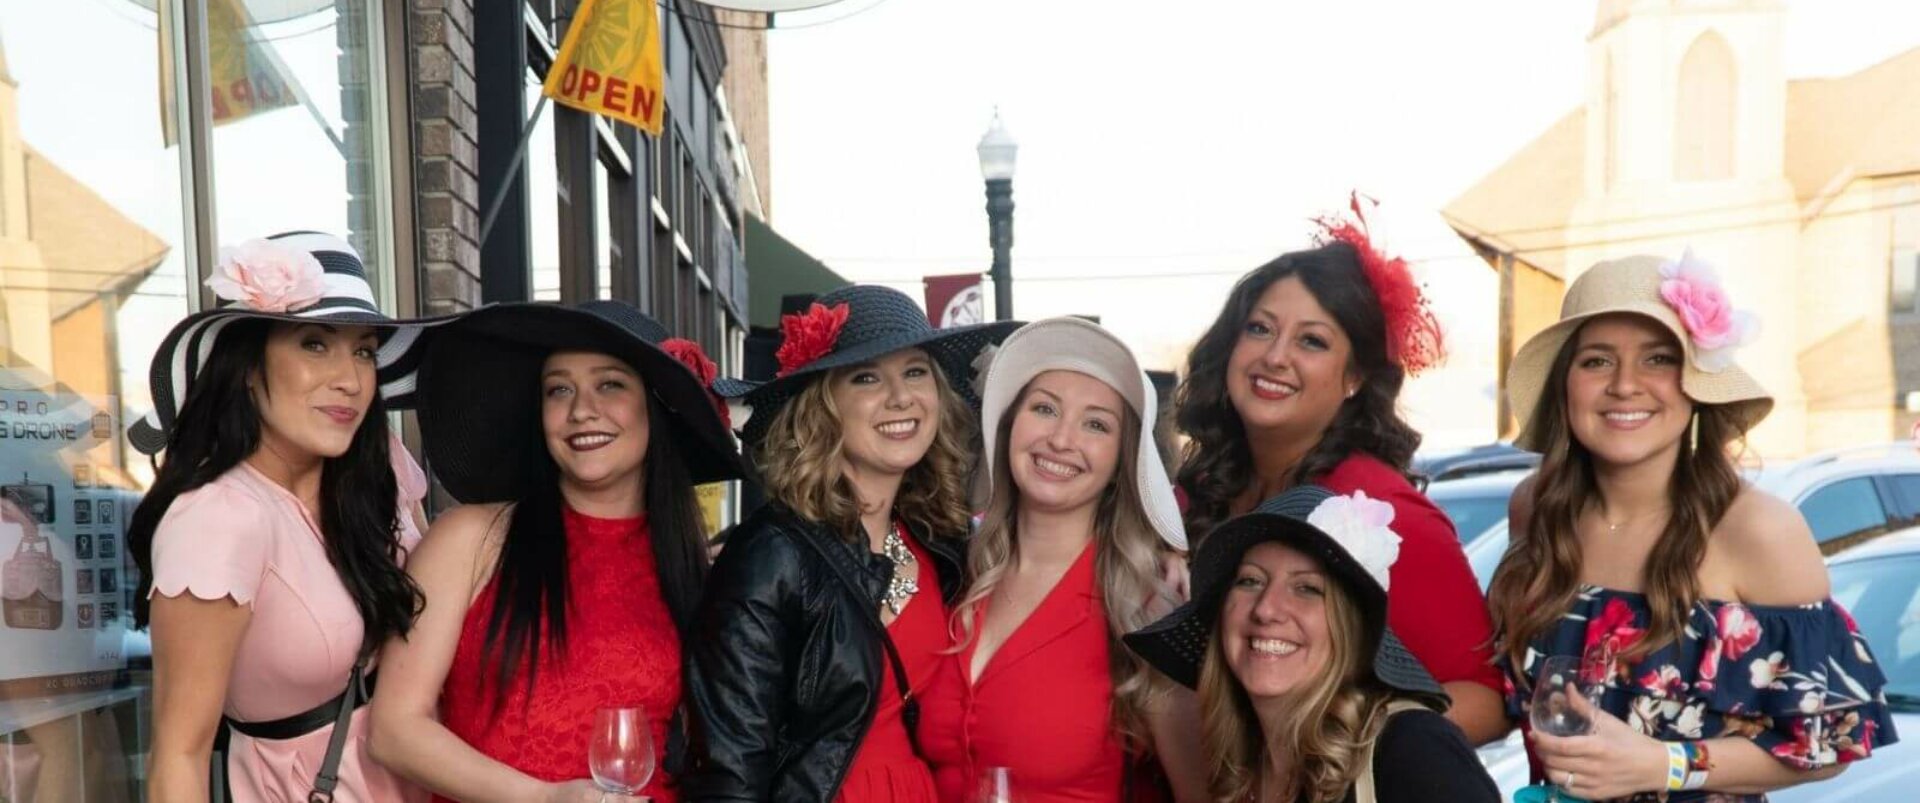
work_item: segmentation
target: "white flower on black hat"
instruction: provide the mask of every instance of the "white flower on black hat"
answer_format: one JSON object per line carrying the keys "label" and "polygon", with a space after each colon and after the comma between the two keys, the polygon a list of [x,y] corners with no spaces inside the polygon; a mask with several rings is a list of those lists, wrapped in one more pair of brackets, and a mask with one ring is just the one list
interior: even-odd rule
{"label": "white flower on black hat", "polygon": [[1389,588],[1389,569],[1398,559],[1401,537],[1390,528],[1395,512],[1391,504],[1368,497],[1362,490],[1350,496],[1332,496],[1321,502],[1306,519],[1307,523],[1329,536],[1385,590]]}

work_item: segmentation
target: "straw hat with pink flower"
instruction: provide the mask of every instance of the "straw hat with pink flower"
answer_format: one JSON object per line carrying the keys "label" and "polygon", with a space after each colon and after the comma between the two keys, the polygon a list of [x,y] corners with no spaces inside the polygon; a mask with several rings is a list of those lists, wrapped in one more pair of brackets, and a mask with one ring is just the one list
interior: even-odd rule
{"label": "straw hat with pink flower", "polygon": [[1560,321],[1530,338],[1516,354],[1507,374],[1507,393],[1519,425],[1516,446],[1537,451],[1544,447],[1529,429],[1556,358],[1566,341],[1588,321],[1602,315],[1628,313],[1652,319],[1670,331],[1683,348],[1682,390],[1693,402],[1728,407],[1738,432],[1746,433],[1771,411],[1774,399],[1735,361],[1737,351],[1757,338],[1760,323],[1755,316],[1736,308],[1713,268],[1688,250],[1678,260],[1643,255],[1598,263],[1580,276],[1569,288],[1563,302]]}

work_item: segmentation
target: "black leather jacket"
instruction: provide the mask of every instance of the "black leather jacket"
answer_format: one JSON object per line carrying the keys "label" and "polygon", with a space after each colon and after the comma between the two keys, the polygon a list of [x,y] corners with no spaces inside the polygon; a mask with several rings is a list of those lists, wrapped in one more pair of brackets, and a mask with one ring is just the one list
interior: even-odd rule
{"label": "black leather jacket", "polygon": [[[772,501],[736,527],[708,579],[694,634],[686,642],[685,695],[692,717],[692,765],[678,781],[682,801],[776,801],[780,803],[828,803],[834,798],[871,724],[880,698],[900,694],[893,684],[882,688],[884,653],[876,614],[893,566],[887,559],[837,536]],[[940,595],[950,602],[961,590],[960,544],[912,532],[931,558],[940,579]]]}

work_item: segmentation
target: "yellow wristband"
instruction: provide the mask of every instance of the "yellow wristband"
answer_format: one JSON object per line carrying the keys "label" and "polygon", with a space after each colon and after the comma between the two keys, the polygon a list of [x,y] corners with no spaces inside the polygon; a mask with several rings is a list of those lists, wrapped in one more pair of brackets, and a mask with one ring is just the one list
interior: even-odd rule
{"label": "yellow wristband", "polygon": [[1686,783],[1688,779],[1688,757],[1684,744],[1677,742],[1665,742],[1665,746],[1668,754],[1668,766],[1666,782],[1666,790],[1671,791],[1681,791],[1687,789]]}

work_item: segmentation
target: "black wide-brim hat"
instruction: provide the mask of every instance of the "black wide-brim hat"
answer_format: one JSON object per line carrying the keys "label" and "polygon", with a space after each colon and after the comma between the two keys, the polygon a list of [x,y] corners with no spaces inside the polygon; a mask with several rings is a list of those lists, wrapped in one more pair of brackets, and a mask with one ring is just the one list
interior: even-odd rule
{"label": "black wide-brim hat", "polygon": [[[743,442],[759,444],[781,406],[826,371],[871,361],[906,348],[923,348],[940,366],[956,393],[977,409],[979,401],[972,384],[972,362],[983,348],[998,343],[1022,325],[1012,321],[935,329],[923,311],[904,292],[876,285],[849,285],[818,297],[808,313],[783,316],[781,352],[792,356],[796,331],[811,335],[813,349],[802,350],[802,356],[781,357],[781,372],[775,379],[759,382],[724,377],[714,383],[714,391],[725,398],[739,399],[753,410],[742,431]],[[821,338],[817,318],[836,315],[845,317],[828,338]]]}
{"label": "black wide-brim hat", "polygon": [[1334,493],[1320,486],[1301,485],[1275,496],[1251,511],[1222,523],[1202,540],[1190,562],[1191,600],[1156,622],[1123,636],[1124,643],[1149,664],[1184,686],[1195,687],[1227,592],[1247,551],[1262,542],[1280,542],[1316,559],[1330,578],[1339,584],[1360,608],[1366,632],[1363,636],[1373,649],[1371,675],[1386,687],[1407,693],[1443,712],[1451,703],[1446,692],[1386,624],[1388,592],[1339,540],[1306,521],[1310,515]]}
{"label": "black wide-brim hat", "polygon": [[[415,375],[428,331],[452,320],[453,316],[403,320],[390,318],[379,310],[360,255],[348,242],[332,235],[307,231],[293,231],[265,238],[273,246],[310,255],[320,266],[321,295],[283,310],[255,309],[243,301],[223,300],[218,307],[193,314],[180,321],[161,341],[150,366],[150,388],[154,410],[128,427],[127,440],[137,451],[151,456],[165,449],[191,384],[216,348],[222,333],[235,321],[254,318],[289,323],[319,323],[368,326],[380,331],[381,344],[376,353],[378,392],[388,410],[412,407],[416,386]],[[234,248],[232,253],[245,252],[254,242]],[[222,251],[223,275],[230,253]]]}
{"label": "black wide-brim hat", "polygon": [[662,325],[627,304],[615,301],[591,301],[571,306],[545,302],[499,304],[478,309],[443,328],[428,349],[420,367],[419,416],[426,453],[435,474],[452,497],[466,504],[515,500],[523,496],[535,460],[546,459],[541,417],[540,375],[546,358],[555,351],[574,350],[608,354],[632,366],[648,389],[671,414],[673,421],[650,421],[652,437],[672,436],[695,484],[742,478],[740,456],[721,418],[717,401],[694,371],[662,348],[670,334]]}

